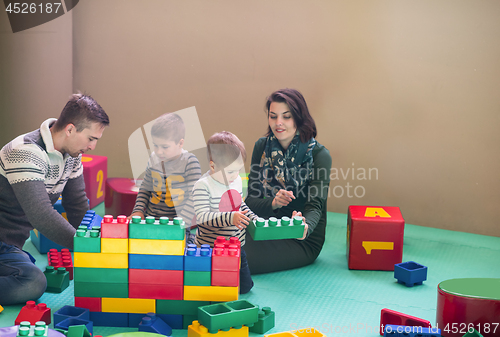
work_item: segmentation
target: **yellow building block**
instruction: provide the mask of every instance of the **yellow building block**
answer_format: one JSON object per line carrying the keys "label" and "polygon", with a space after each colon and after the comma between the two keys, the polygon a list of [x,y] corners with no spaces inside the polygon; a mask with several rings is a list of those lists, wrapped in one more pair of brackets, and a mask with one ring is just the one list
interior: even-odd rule
{"label": "yellow building block", "polygon": [[239,287],[231,287],[209,286],[184,286],[184,300],[201,301],[216,301],[225,302],[229,301],[238,300],[239,291],[238,290]]}
{"label": "yellow building block", "polygon": [[101,308],[102,312],[128,313],[142,313],[155,312],[156,306],[156,300],[152,299],[146,299],[124,298],[102,298],[101,303]]}
{"label": "yellow building block", "polygon": [[1,313],[4,309],[0,304],[0,311]]}
{"label": "yellow building block", "polygon": [[265,335],[265,337],[325,337],[325,335],[314,328],[312,327],[307,327],[309,328],[305,328],[297,330],[293,330],[289,332],[284,332],[269,334]]}
{"label": "yellow building block", "polygon": [[124,238],[101,238],[101,253],[123,253],[128,254],[128,239]]}
{"label": "yellow building block", "polygon": [[163,240],[141,239],[129,239],[129,254],[138,254],[161,255],[184,255],[185,245],[185,240]]}
{"label": "yellow building block", "polygon": [[198,321],[193,321],[192,324],[188,326],[188,332],[187,337],[215,337],[213,336],[221,337],[249,337],[249,328],[246,326],[241,327],[243,328],[237,329],[232,328],[228,331],[219,330],[219,332],[212,334],[209,333],[207,328],[199,323]]}
{"label": "yellow building block", "polygon": [[74,252],[74,267],[95,268],[128,268],[128,254],[99,253],[90,253]]}

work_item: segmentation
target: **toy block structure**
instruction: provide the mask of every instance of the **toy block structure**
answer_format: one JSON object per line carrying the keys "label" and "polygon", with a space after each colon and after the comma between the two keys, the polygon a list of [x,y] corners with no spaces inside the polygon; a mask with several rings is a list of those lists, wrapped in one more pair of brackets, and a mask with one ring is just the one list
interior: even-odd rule
{"label": "toy block structure", "polygon": [[72,280],[74,275],[73,263],[70,251],[68,249],[64,248],[59,251],[58,252],[56,248],[48,250],[50,251],[47,254],[48,261],[48,265],[53,267],[56,269],[63,267],[69,272],[69,279]]}
{"label": "toy block structure", "polygon": [[385,308],[381,310],[380,326],[381,328],[380,332],[380,336],[384,334],[384,326],[387,325],[412,326],[431,328],[431,324],[430,321],[419,318],[388,309]]}
{"label": "toy block structure", "polygon": [[167,336],[171,336],[172,332],[172,328],[160,318],[156,316],[157,315],[153,313],[149,313],[144,317],[143,317],[139,326],[139,331],[159,334]]}
{"label": "toy block structure", "polygon": [[398,283],[404,284],[408,287],[412,287],[415,285],[422,285],[423,281],[427,280],[427,267],[411,261],[408,262],[400,263],[395,265],[394,270],[394,277],[397,279]]}
{"label": "toy block structure", "polygon": [[47,323],[42,321],[36,322],[32,325],[29,321],[22,321],[24,322],[20,322],[17,334],[18,337],[25,337],[38,336],[45,337],[49,336],[49,332],[48,325]]}
{"label": "toy block structure", "polygon": [[249,337],[249,328],[246,326],[242,326],[240,329],[232,328],[227,331],[219,331],[213,334],[208,332],[208,329],[195,320],[191,323],[193,324],[188,326],[188,332],[187,336],[190,337]]}
{"label": "toy block structure", "polygon": [[218,330],[226,330],[232,328],[238,328],[244,325],[251,326],[258,321],[258,307],[245,300],[237,300],[224,303],[220,303],[203,306],[198,308],[198,320],[200,324],[206,327],[210,333],[217,333]]}
{"label": "toy block structure", "polygon": [[117,216],[123,214],[131,214],[134,207],[139,189],[135,184],[134,179],[124,178],[109,178],[106,180],[105,193],[105,213],[113,216]]}
{"label": "toy block structure", "polygon": [[15,321],[15,325],[19,325],[21,322],[25,321],[30,322],[31,325],[35,325],[37,322],[42,321],[46,323],[47,325],[51,323],[51,309],[47,307],[45,303],[36,304],[35,301],[28,301],[25,306],[23,306]]}
{"label": "toy block structure", "polygon": [[275,315],[274,311],[272,311],[270,307],[263,307],[258,313],[258,320],[253,326],[249,328],[249,331],[254,333],[263,334],[270,330],[270,329],[274,328],[275,324]]}
{"label": "toy block structure", "polygon": [[436,314],[436,326],[440,327],[442,331],[442,335],[448,337],[461,337],[467,329],[474,328],[484,336],[499,336],[500,330],[499,324],[500,312],[500,278],[459,278],[442,281],[438,285],[438,292]]}
{"label": "toy block structure", "polygon": [[267,220],[260,218],[254,221],[251,221],[247,227],[247,231],[255,241],[264,240],[294,239],[300,238],[304,235],[305,225],[302,218],[295,216],[292,221],[289,217],[283,217],[279,219],[272,217]]}
{"label": "toy block structure", "polygon": [[47,266],[44,272],[47,281],[47,285],[46,292],[60,293],[69,286],[70,277],[69,276],[69,272],[63,267],[58,268],[56,269],[51,266]]}
{"label": "toy block structure", "polygon": [[389,324],[384,327],[384,337],[424,337],[422,336],[429,337],[441,337],[441,330],[437,328],[426,328],[418,326],[389,325]]}
{"label": "toy block structure", "polygon": [[105,183],[107,179],[107,157],[94,155],[83,154],[81,158],[83,169],[83,173],[85,184],[85,191],[89,202],[90,208],[93,208],[104,201],[105,197]]}
{"label": "toy block structure", "polygon": [[349,206],[348,211],[347,236],[347,248],[348,268],[360,270],[381,270],[394,271],[394,265],[402,262],[404,230],[404,226],[405,222],[398,207],[354,206]]}
{"label": "toy block structure", "polygon": [[289,332],[282,332],[270,334],[265,335],[265,337],[326,337],[326,335],[325,335],[314,328],[311,327],[298,330],[293,330]]}
{"label": "toy block structure", "polygon": [[[185,247],[185,225],[181,218],[155,220],[151,218],[142,219],[134,217],[129,223],[125,216],[114,217],[105,215],[100,225],[100,234],[90,238],[85,231],[85,236],[76,234],[74,240],[95,240],[100,246],[100,252],[88,252],[89,247],[75,245],[74,260],[74,283],[75,305],[89,310],[94,326],[138,327],[146,313],[153,313],[171,328],[180,329],[187,326],[197,319],[198,307],[215,302],[236,301],[239,295],[239,283],[234,281],[239,279],[241,245],[237,237],[226,240],[222,237],[217,239],[213,249],[208,246],[199,247],[193,246]],[[229,275],[234,278],[229,285],[212,285],[212,277],[215,271],[224,276]],[[147,320],[143,325],[155,325]]]}

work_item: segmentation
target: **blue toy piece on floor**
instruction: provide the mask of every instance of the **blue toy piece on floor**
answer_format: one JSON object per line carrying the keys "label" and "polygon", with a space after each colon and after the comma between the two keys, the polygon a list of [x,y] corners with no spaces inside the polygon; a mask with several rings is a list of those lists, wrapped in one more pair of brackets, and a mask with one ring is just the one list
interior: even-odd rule
{"label": "blue toy piece on floor", "polygon": [[147,332],[161,334],[167,336],[171,336],[172,332],[172,328],[160,318],[153,313],[148,313],[147,316],[143,317],[141,322],[139,325],[139,331],[143,332]]}
{"label": "blue toy piece on floor", "polygon": [[389,325],[385,325],[384,330],[384,337],[441,337],[441,330],[437,328],[427,328],[415,326],[390,325]]}
{"label": "blue toy piece on floor", "polygon": [[427,267],[411,261],[406,262],[395,264],[394,271],[394,277],[397,279],[398,283],[404,284],[408,287],[412,287],[415,285],[422,285],[423,281],[425,281],[427,277]]}

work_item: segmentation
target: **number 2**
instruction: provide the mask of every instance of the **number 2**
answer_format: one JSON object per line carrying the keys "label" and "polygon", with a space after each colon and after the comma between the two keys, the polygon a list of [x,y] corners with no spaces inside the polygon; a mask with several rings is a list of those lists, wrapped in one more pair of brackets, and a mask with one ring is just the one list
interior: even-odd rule
{"label": "number 2", "polygon": [[103,171],[101,170],[100,169],[97,173],[96,177],[96,181],[99,183],[97,191],[96,199],[97,197],[97,199],[103,196],[104,193],[103,192],[102,188],[104,177]]}

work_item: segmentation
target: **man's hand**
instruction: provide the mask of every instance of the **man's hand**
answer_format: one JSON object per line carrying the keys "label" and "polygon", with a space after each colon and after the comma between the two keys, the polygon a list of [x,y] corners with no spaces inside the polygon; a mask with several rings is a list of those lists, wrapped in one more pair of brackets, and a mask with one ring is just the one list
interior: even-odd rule
{"label": "man's hand", "polygon": [[272,206],[273,210],[286,206],[293,200],[291,199],[295,199],[295,196],[293,195],[293,191],[289,191],[282,189],[280,189],[277,193],[275,197],[272,202]]}

